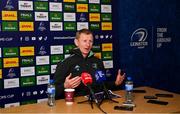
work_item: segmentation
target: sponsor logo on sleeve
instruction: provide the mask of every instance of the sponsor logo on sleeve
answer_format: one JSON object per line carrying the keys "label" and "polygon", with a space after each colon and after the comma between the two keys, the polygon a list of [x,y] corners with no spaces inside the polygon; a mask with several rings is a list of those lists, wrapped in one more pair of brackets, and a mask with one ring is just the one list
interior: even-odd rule
{"label": "sponsor logo on sleeve", "polygon": [[107,60],[109,61],[103,61],[103,62],[105,69],[108,69],[113,68],[113,61],[111,60]]}
{"label": "sponsor logo on sleeve", "polygon": [[50,31],[62,31],[63,29],[62,25],[63,26],[62,24],[64,23],[60,22],[50,22]]}
{"label": "sponsor logo on sleeve", "polygon": [[50,12],[50,21],[62,21],[62,13],[56,12]]}
{"label": "sponsor logo on sleeve", "polygon": [[2,22],[2,31],[18,31],[18,27],[17,22]]}
{"label": "sponsor logo on sleeve", "polygon": [[27,76],[34,76],[35,74],[35,67],[21,67],[20,69],[21,75],[22,77]]}
{"label": "sponsor logo on sleeve", "polygon": [[111,5],[101,5],[101,12],[104,13],[111,13],[112,11]]}
{"label": "sponsor logo on sleeve", "polygon": [[48,12],[35,12],[35,21],[48,21]]}
{"label": "sponsor logo on sleeve", "polygon": [[32,22],[19,22],[19,30],[22,31],[34,31],[34,23]]}
{"label": "sponsor logo on sleeve", "polygon": [[49,10],[52,11],[58,11],[62,12],[62,3],[58,3],[50,2],[49,5]]}
{"label": "sponsor logo on sleeve", "polygon": [[20,106],[20,103],[18,102],[14,103],[11,103],[5,104],[5,108],[15,107]]}
{"label": "sponsor logo on sleeve", "polygon": [[89,16],[89,21],[92,21],[90,22],[94,21],[98,21],[99,23],[100,19],[100,14],[98,13],[90,13]]}
{"label": "sponsor logo on sleeve", "polygon": [[49,56],[36,56],[36,65],[44,65],[49,64]]}
{"label": "sponsor logo on sleeve", "polygon": [[3,53],[4,57],[17,57],[19,55],[18,50],[18,48],[17,47],[13,47],[11,48],[3,48]]}
{"label": "sponsor logo on sleeve", "polygon": [[20,62],[21,64],[21,66],[27,66],[34,65],[34,57],[25,57],[21,58]]}
{"label": "sponsor logo on sleeve", "polygon": [[77,12],[88,12],[88,4],[77,4],[76,6]]}
{"label": "sponsor logo on sleeve", "polygon": [[19,67],[19,58],[5,58],[3,59],[4,67],[4,68],[15,67]]}
{"label": "sponsor logo on sleeve", "polygon": [[98,4],[89,4],[89,12],[100,12],[100,5]]}
{"label": "sponsor logo on sleeve", "polygon": [[63,2],[75,2],[75,0],[63,0]]}
{"label": "sponsor logo on sleeve", "polygon": [[16,21],[17,19],[17,11],[2,11],[2,20]]}
{"label": "sponsor logo on sleeve", "polygon": [[113,50],[112,43],[103,43],[102,46],[102,51],[112,51]]}
{"label": "sponsor logo on sleeve", "polygon": [[12,79],[4,79],[4,88],[6,89],[10,88],[14,88],[19,87],[19,78],[16,78]]}
{"label": "sponsor logo on sleeve", "polygon": [[83,28],[89,29],[89,27],[88,22],[77,22],[77,30],[78,30],[85,29]]}
{"label": "sponsor logo on sleeve", "polygon": [[46,66],[36,66],[36,74],[39,75],[45,75],[50,73],[50,68],[47,64]]}
{"label": "sponsor logo on sleeve", "polygon": [[76,14],[74,13],[64,13],[64,21],[76,21]]}
{"label": "sponsor logo on sleeve", "polygon": [[102,56],[103,60],[107,60],[111,59],[111,61],[113,56],[111,55],[113,55],[112,52],[102,52]]}
{"label": "sponsor logo on sleeve", "polygon": [[65,54],[64,57],[65,59],[71,55],[72,54]]}
{"label": "sponsor logo on sleeve", "polygon": [[104,21],[110,21],[111,23],[112,19],[112,15],[107,13],[108,14],[101,14],[101,20]]}
{"label": "sponsor logo on sleeve", "polygon": [[61,61],[63,60],[63,55],[52,55],[51,58],[51,64],[56,64]]}
{"label": "sponsor logo on sleeve", "polygon": [[31,47],[20,47],[20,56],[34,56],[34,47],[32,46],[33,47],[29,46]]}
{"label": "sponsor logo on sleeve", "polygon": [[35,9],[35,10],[40,11],[48,11],[48,2],[39,2],[38,1],[34,2],[35,7],[34,5]]}
{"label": "sponsor logo on sleeve", "polygon": [[37,76],[37,85],[48,84],[50,79],[50,75],[45,75],[41,76]]}
{"label": "sponsor logo on sleeve", "polygon": [[99,4],[100,2],[100,0],[89,0],[89,3],[95,3]]}
{"label": "sponsor logo on sleeve", "polygon": [[36,81],[36,78],[34,77],[22,77],[20,81],[20,83],[21,87],[34,86],[36,83],[35,79]]}
{"label": "sponsor logo on sleeve", "polygon": [[50,46],[51,54],[63,54],[63,45],[53,45],[55,46]]}
{"label": "sponsor logo on sleeve", "polygon": [[101,23],[102,25],[101,24],[102,30],[112,30],[112,22],[103,22]]}
{"label": "sponsor logo on sleeve", "polygon": [[64,3],[64,7],[63,5],[64,9],[63,7],[64,11],[65,12],[75,12],[75,4],[69,3]]}
{"label": "sponsor logo on sleeve", "polygon": [[51,74],[54,74],[56,70],[57,65],[51,65]]}
{"label": "sponsor logo on sleeve", "polygon": [[31,1],[18,1],[19,5],[18,4],[19,10],[23,10],[32,11],[33,9],[33,2]]}
{"label": "sponsor logo on sleeve", "polygon": [[64,22],[64,30],[67,31],[75,31],[76,29],[76,23],[74,22]]}
{"label": "sponsor logo on sleeve", "polygon": [[31,12],[19,12],[19,19],[21,20],[25,20],[32,21],[33,19],[33,13]]}

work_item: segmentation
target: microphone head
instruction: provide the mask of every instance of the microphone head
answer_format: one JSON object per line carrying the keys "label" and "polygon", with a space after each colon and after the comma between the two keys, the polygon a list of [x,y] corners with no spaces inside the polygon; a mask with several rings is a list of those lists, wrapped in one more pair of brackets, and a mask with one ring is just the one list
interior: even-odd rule
{"label": "microphone head", "polygon": [[92,84],[92,78],[90,74],[86,72],[83,72],[81,75],[81,79],[83,83],[83,84],[87,86],[87,84]]}
{"label": "microphone head", "polygon": [[106,81],[106,77],[104,72],[101,70],[99,70],[95,72],[96,81],[100,83]]}

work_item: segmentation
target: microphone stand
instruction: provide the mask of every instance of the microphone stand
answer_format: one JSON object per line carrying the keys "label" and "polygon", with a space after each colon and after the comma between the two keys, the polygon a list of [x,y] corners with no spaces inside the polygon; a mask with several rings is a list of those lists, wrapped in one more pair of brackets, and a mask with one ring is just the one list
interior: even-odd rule
{"label": "microphone stand", "polygon": [[93,99],[91,93],[88,97],[88,100],[86,100],[78,102],[78,104],[80,104],[84,103],[89,102],[89,105],[90,103],[92,110],[93,108]]}
{"label": "microphone stand", "polygon": [[88,100],[82,101],[77,103],[79,104],[83,103],[88,102],[91,104],[91,108],[93,109],[93,101],[95,101],[96,105],[99,109],[101,111],[105,114],[108,114],[103,110],[102,110],[98,101],[95,96],[94,92],[92,90],[89,86],[86,87],[88,87],[90,91],[90,96],[89,94]]}
{"label": "microphone stand", "polygon": [[102,99],[99,104],[100,106],[104,100],[107,99],[113,102],[118,103],[120,102],[117,101],[112,99],[109,93],[109,92],[106,87],[104,83],[102,84],[104,89],[103,90],[103,95]]}

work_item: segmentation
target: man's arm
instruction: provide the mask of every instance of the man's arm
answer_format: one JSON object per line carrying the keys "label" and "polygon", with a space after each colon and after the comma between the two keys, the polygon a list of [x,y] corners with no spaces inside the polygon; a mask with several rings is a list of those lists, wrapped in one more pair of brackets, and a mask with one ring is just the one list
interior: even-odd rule
{"label": "man's arm", "polygon": [[68,72],[68,64],[65,63],[65,61],[61,62],[60,61],[57,65],[56,70],[54,76],[55,85],[56,89],[56,97],[55,95],[56,99],[64,98],[64,82]]}

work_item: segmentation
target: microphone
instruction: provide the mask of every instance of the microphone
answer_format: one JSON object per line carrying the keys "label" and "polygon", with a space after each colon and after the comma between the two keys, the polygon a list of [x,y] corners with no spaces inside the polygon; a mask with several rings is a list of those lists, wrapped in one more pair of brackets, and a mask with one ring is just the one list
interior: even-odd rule
{"label": "microphone", "polygon": [[83,72],[81,75],[81,79],[84,85],[87,86],[90,91],[91,94],[96,104],[98,104],[98,101],[96,97],[94,92],[91,87],[92,82],[92,78],[90,74],[86,72]]}
{"label": "microphone", "polygon": [[[106,98],[114,102],[119,103],[116,101],[111,98],[110,93],[106,87],[104,82],[106,81],[106,77],[104,72],[101,70],[97,70],[95,73],[96,82],[100,83],[103,87],[103,89],[105,97]],[[103,99],[102,98],[100,105],[104,99],[104,96]]]}
{"label": "microphone", "polygon": [[[106,82],[106,77],[104,72],[101,70],[97,70],[95,73],[96,82],[97,82],[103,85],[103,89],[106,94],[109,95],[108,89],[106,87],[104,83],[105,80]],[[108,95],[108,97],[109,97],[109,96]]]}

